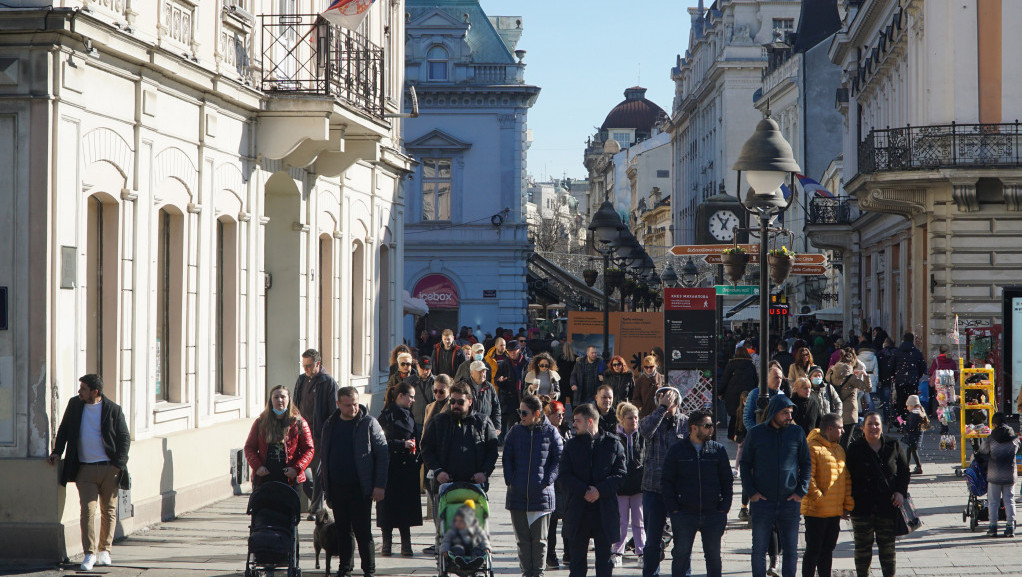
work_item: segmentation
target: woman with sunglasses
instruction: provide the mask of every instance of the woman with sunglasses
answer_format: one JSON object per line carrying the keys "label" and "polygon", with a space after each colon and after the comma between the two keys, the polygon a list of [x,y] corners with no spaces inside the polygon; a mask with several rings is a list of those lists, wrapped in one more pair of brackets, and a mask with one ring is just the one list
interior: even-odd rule
{"label": "woman with sunglasses", "polygon": [[539,353],[530,362],[524,380],[528,393],[552,400],[557,400],[560,396],[560,376],[557,370],[557,364],[549,353]]}
{"label": "woman with sunglasses", "polygon": [[399,352],[396,356],[396,370],[392,371],[387,384],[388,390],[401,383],[408,378],[416,366],[413,358],[410,352]]}
{"label": "woman with sunglasses", "polygon": [[664,378],[657,365],[657,357],[650,355],[644,358],[642,364],[642,371],[635,381],[635,388],[633,402],[640,409],[640,419],[651,414],[655,410],[657,403],[654,393],[664,385]]}
{"label": "woman with sunglasses", "polygon": [[[555,509],[550,517],[547,538],[547,545],[546,562],[548,570],[560,570],[560,562],[556,551],[557,547],[557,525],[563,513],[563,506],[567,499],[563,486],[555,481],[555,492],[556,498]],[[564,404],[558,401],[552,401],[544,406],[543,410],[547,419],[559,432],[564,443],[574,436],[571,424],[565,417],[565,409]],[[565,543],[563,559],[566,564],[570,562],[567,545]]]}
{"label": "woman with sunglasses", "polygon": [[609,369],[603,374],[603,384],[608,385],[613,389],[615,407],[623,402],[628,402],[632,399],[635,387],[633,374],[628,368],[625,360],[621,355],[616,355],[611,358]]}

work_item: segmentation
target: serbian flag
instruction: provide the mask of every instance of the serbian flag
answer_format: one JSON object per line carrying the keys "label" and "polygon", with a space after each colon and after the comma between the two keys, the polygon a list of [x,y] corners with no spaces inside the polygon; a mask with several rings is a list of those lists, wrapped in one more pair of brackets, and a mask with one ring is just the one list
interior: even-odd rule
{"label": "serbian flag", "polygon": [[375,0],[330,0],[330,4],[321,14],[322,17],[333,24],[350,29],[357,29],[366,18],[369,10],[373,4]]}
{"label": "serbian flag", "polygon": [[810,194],[814,193],[819,196],[827,198],[835,198],[835,196],[816,181],[815,180],[801,174],[796,174],[799,181],[805,191]]}

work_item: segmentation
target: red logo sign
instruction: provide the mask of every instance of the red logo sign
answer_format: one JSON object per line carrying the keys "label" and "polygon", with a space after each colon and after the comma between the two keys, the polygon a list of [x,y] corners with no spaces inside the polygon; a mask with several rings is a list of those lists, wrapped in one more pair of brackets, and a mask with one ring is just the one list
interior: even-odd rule
{"label": "red logo sign", "polygon": [[454,282],[446,276],[438,274],[431,274],[421,279],[416,285],[413,291],[413,297],[425,300],[430,309],[459,308],[459,294]]}
{"label": "red logo sign", "polygon": [[695,288],[669,288],[664,290],[665,310],[716,310],[716,294],[715,289]]}

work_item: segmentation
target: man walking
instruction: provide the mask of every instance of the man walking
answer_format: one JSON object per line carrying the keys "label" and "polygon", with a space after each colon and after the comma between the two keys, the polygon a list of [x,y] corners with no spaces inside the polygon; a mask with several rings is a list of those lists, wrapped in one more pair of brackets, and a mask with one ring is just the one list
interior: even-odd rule
{"label": "man walking", "polygon": [[441,338],[441,342],[436,344],[434,350],[431,361],[435,374],[445,374],[453,378],[457,373],[457,370],[464,359],[459,347],[454,344],[454,332],[450,329],[444,329]]}
{"label": "man walking", "polygon": [[460,382],[471,390],[470,404],[473,413],[479,414],[490,421],[494,429],[499,431],[501,423],[501,410],[497,392],[492,383],[486,380],[486,364],[481,361],[473,361],[470,367],[470,380]]}
{"label": "man walking", "polygon": [[407,377],[404,381],[413,387],[416,392],[415,398],[411,410],[415,423],[421,433],[424,422],[426,407],[435,400],[433,393],[434,377],[432,374],[432,362],[430,357],[426,356],[419,357],[417,366],[414,372]]}
{"label": "man walking", "polygon": [[504,478],[507,485],[506,507],[510,512],[518,548],[520,566],[523,577],[542,577],[544,573],[544,564],[550,516],[555,506],[554,482],[557,477],[563,442],[557,429],[543,416],[541,399],[533,395],[525,395],[519,406],[520,422],[511,428],[506,438],[503,459]]}
{"label": "man walking", "polygon": [[917,393],[920,379],[926,372],[927,367],[922,352],[915,346],[913,333],[907,331],[902,338],[902,342],[894,355],[895,363],[894,383],[897,395],[896,416],[907,417],[906,401],[908,397]]}
{"label": "man walking", "polygon": [[616,413],[613,409],[614,405],[614,394],[611,386],[604,384],[597,389],[595,400],[595,405],[599,414],[599,419],[598,426],[601,431],[607,433],[616,433],[618,424]]}
{"label": "man walking", "polygon": [[329,418],[324,428],[319,452],[323,461],[322,476],[326,503],[334,512],[335,523],[338,528],[339,568],[353,567],[352,535],[356,541],[364,575],[370,577],[376,572],[373,536],[371,530],[371,503],[383,500],[388,477],[389,451],[385,434],[375,418],[367,414],[367,409],[360,404],[357,390],[351,386],[338,389],[336,404],[337,409]]}
{"label": "man walking", "polygon": [[[298,377],[294,388],[293,401],[304,419],[309,423],[315,447],[319,447],[322,439],[322,431],[327,421],[335,410],[338,387],[337,383],[322,366],[322,357],[319,351],[310,348],[302,353],[300,360],[303,371]],[[323,508],[324,490],[320,481],[322,462],[318,449],[305,473],[305,481],[302,486],[305,494],[309,501],[309,520],[314,520],[316,515]]]}
{"label": "man walking", "polygon": [[602,380],[602,375],[604,368],[603,361],[598,358],[596,346],[589,346],[586,351],[586,356],[577,361],[570,376],[571,400],[575,406],[585,403],[590,403],[594,400],[597,388]]}
{"label": "man walking", "polygon": [[689,433],[688,439],[674,444],[668,451],[664,461],[662,477],[663,499],[671,518],[674,537],[672,576],[686,576],[690,569],[692,548],[696,532],[701,534],[707,577],[718,577],[722,574],[721,543],[733,497],[733,475],[728,454],[722,445],[712,440],[714,421],[709,412],[693,411],[688,418]]}
{"label": "man walking", "polygon": [[854,509],[849,472],[846,467],[845,452],[839,442],[843,433],[842,418],[841,414],[829,413],[822,416],[820,428],[810,432],[807,440],[811,459],[811,475],[808,491],[801,503],[801,511],[805,518],[806,540],[802,572],[804,576],[813,576],[818,571],[820,577],[829,577],[831,573],[833,552],[840,532],[840,519],[850,519],[850,512]]}
{"label": "man walking", "polygon": [[521,348],[516,340],[511,340],[507,345],[507,358],[503,361],[499,362],[494,382],[498,389],[499,401],[501,408],[501,416],[500,439],[504,438],[512,426],[519,421],[518,407],[522,390],[522,381],[527,363],[522,354]]}
{"label": "man walking", "polygon": [[619,513],[616,495],[626,473],[623,448],[616,435],[598,432],[598,412],[592,404],[580,404],[573,411],[576,435],[566,443],[560,465],[560,480],[567,496],[564,512],[563,536],[570,550],[569,577],[585,577],[588,571],[587,560],[590,539],[594,544],[596,577],[608,577],[612,576],[611,544],[620,540]]}
{"label": "man walking", "polygon": [[643,551],[643,577],[659,576],[659,567],[662,551],[662,538],[666,523],[668,511],[662,495],[662,476],[664,461],[669,450],[673,445],[683,439],[688,429],[687,425],[688,417],[679,413],[680,397],[676,388],[664,387],[653,393],[657,404],[653,412],[639,422],[639,433],[645,439],[644,470],[641,486],[643,491],[642,501],[645,532],[645,545]]}
{"label": "man walking", "polygon": [[[69,400],[58,430],[54,448],[46,462],[54,466],[60,459],[66,448],[67,454],[59,480],[63,487],[70,481],[76,483],[80,504],[80,526],[84,558],[81,571],[92,571],[94,565],[112,565],[110,553],[117,517],[117,496],[119,488],[131,488],[126,466],[131,439],[121,407],[103,395],[103,380],[98,374],[86,374],[79,379],[78,396]],[[98,509],[101,523],[97,529],[95,518]]]}
{"label": "man walking", "polygon": [[795,577],[797,566],[797,556],[800,503],[808,491],[811,472],[811,460],[805,435],[799,426],[792,427],[794,404],[787,395],[777,394],[770,399],[762,422],[749,430],[743,446],[740,468],[744,494],[749,497],[752,529],[752,577],[766,577],[765,557],[772,532],[776,524],[783,556],[782,577]]}
{"label": "man walking", "polygon": [[[497,459],[497,433],[489,419],[473,411],[473,391],[466,383],[458,383],[451,387],[448,411],[433,415],[424,433],[421,444],[423,460],[428,470],[433,472],[435,481],[440,484],[456,481],[472,482],[487,487],[488,479],[495,467]],[[472,372],[482,374],[481,370]]]}

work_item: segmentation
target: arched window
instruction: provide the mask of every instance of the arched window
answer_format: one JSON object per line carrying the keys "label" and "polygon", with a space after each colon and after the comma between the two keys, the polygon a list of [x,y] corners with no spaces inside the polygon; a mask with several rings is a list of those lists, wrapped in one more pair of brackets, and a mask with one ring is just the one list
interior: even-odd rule
{"label": "arched window", "polygon": [[429,81],[448,81],[448,68],[449,56],[447,51],[443,48],[439,46],[433,46],[427,53],[427,77]]}

